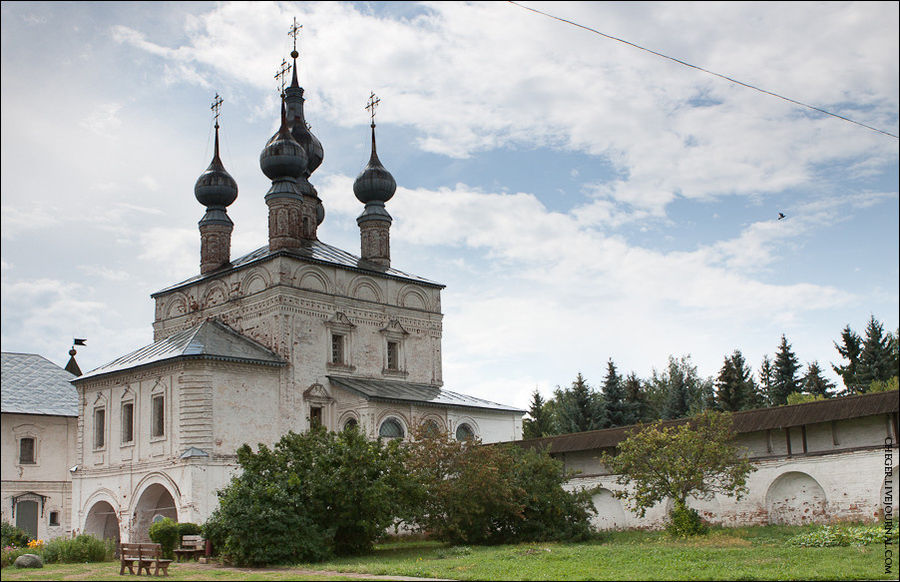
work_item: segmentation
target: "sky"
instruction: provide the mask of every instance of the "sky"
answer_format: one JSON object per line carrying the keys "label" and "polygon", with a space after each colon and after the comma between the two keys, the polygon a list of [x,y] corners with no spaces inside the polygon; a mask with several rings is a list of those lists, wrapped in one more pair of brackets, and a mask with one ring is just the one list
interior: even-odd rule
{"label": "sky", "polygon": [[[291,19],[303,25],[298,47],[308,123],[325,148],[324,162],[311,178],[326,206],[319,240],[359,254],[358,203],[351,183],[369,159],[369,118],[364,106],[372,90],[381,100],[376,116],[379,158],[399,184],[390,203],[392,267],[442,283],[444,388],[526,409],[535,389],[547,397],[581,373],[593,387],[601,384],[611,358],[621,373],[647,378],[671,357],[690,356],[702,377],[714,376],[736,348],[756,370],[764,355],[774,356],[783,334],[803,365],[816,361],[837,381],[830,364],[842,362],[833,345],[846,325],[861,333],[872,315],[894,333],[898,328],[898,139],[803,107],[505,2],[2,3],[2,33],[2,350],[38,353],[63,366],[73,338],[88,338],[76,357],[85,372],[153,341],[151,293],[199,273],[199,221],[205,210],[193,197],[193,184],[212,158],[213,126],[210,102],[221,94],[222,160],[240,188],[229,214],[234,222],[233,259],[267,243],[266,180],[257,156],[278,125],[278,87],[273,75],[291,50]],[[898,6],[897,2],[652,3],[522,2],[528,6],[780,95],[898,135]]]}

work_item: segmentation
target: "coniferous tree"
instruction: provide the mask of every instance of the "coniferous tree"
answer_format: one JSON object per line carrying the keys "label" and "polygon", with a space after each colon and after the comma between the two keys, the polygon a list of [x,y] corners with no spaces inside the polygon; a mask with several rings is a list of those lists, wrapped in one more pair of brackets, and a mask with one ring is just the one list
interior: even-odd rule
{"label": "coniferous tree", "polygon": [[528,413],[530,417],[523,420],[523,437],[527,439],[530,438],[538,438],[552,434],[550,411],[546,405],[546,401],[542,397],[536,387],[535,389]]}
{"label": "coniferous tree", "polygon": [[774,365],[768,354],[764,354],[758,373],[759,379],[759,392],[764,406],[772,406],[772,400],[775,382],[775,370]]}
{"label": "coniferous tree", "polygon": [[785,335],[782,335],[781,342],[778,349],[774,363],[775,367],[775,373],[773,389],[771,395],[771,404],[775,406],[780,406],[787,403],[787,396],[792,393],[799,391],[800,383],[797,377],[797,373],[800,367],[798,359],[792,350],[790,345],[786,339]]}
{"label": "coniferous tree", "polygon": [[752,377],[752,372],[746,363],[740,350],[735,350],[731,356],[727,356],[716,380],[716,408],[723,411],[735,411],[753,408],[755,403],[756,387]]}
{"label": "coniferous tree", "polygon": [[713,397],[712,382],[708,380],[702,380],[697,373],[697,367],[693,366],[689,355],[676,360],[670,355],[666,372],[658,376],[654,369],[654,381],[665,387],[665,399],[662,410],[662,418],[667,419],[682,418],[701,411],[709,407],[712,403]]}
{"label": "coniferous tree", "polygon": [[557,401],[557,423],[560,434],[588,431],[603,428],[604,424],[603,413],[603,408],[596,393],[591,388],[579,372],[571,387],[564,391],[558,388],[555,392],[555,397]]}
{"label": "coniferous tree", "polygon": [[871,316],[866,328],[865,336],[859,356],[859,365],[858,380],[860,385],[859,392],[866,392],[873,381],[888,381],[893,375],[893,365],[890,344],[890,336],[884,337],[883,325]]}
{"label": "coniferous tree", "polygon": [[841,336],[841,345],[834,341],[835,347],[843,359],[847,360],[846,364],[840,366],[832,364],[833,369],[841,378],[845,387],[843,394],[854,394],[860,392],[859,370],[859,360],[861,349],[861,337],[853,331],[848,324],[842,331]]}
{"label": "coniferous tree", "polygon": [[637,423],[646,422],[657,418],[648,399],[643,383],[633,371],[626,377],[624,382],[625,396],[626,403],[630,406],[632,417],[632,424]]}
{"label": "coniferous tree", "polygon": [[612,427],[622,426],[635,423],[632,408],[626,401],[626,394],[621,376],[619,375],[612,359],[609,359],[607,373],[604,380],[603,391],[603,403],[605,410],[605,426]]}
{"label": "coniferous tree", "polygon": [[822,396],[828,398],[833,396],[832,392],[836,386],[831,382],[822,376],[822,371],[817,361],[808,364],[807,371],[802,380],[803,392],[815,396]]}

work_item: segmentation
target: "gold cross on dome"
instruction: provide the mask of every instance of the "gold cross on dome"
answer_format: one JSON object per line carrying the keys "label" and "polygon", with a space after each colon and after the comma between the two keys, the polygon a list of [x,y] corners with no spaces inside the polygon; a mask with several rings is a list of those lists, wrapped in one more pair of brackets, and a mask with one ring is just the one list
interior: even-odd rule
{"label": "gold cross on dome", "polygon": [[285,79],[286,74],[292,69],[292,65],[288,63],[284,58],[283,61],[279,68],[279,70],[274,76],[280,83],[280,89],[281,93],[284,93]]}
{"label": "gold cross on dome", "polygon": [[293,24],[288,34],[289,36],[293,37],[293,49],[296,53],[297,47],[297,38],[299,35],[301,28],[302,30],[302,25],[298,25],[295,16],[293,19]]}
{"label": "gold cross on dome", "polygon": [[375,110],[377,106],[380,102],[380,99],[371,91],[367,106],[364,108],[370,112],[371,122],[372,126],[374,126]]}
{"label": "gold cross on dome", "polygon": [[211,109],[214,113],[216,124],[218,124],[218,120],[220,113],[220,109],[223,102],[222,98],[216,93],[215,97],[211,105]]}

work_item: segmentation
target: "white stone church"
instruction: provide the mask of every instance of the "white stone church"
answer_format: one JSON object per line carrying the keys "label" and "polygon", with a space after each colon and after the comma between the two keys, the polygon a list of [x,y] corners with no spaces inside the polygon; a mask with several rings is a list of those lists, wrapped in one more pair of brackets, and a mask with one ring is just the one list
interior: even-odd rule
{"label": "white stone church", "polygon": [[[309,178],[323,161],[323,147],[305,122],[303,89],[297,83],[295,51],[293,82],[284,92],[280,130],[266,142],[259,164],[273,186],[259,197],[269,208],[268,244],[240,258],[230,258],[231,223],[226,210],[238,195],[238,187],[219,159],[217,129],[214,159],[195,184],[195,198],[207,208],[199,224],[201,244],[200,274],[152,294],[155,301],[154,342],[74,379],[78,397],[77,426],[71,445],[70,530],[118,540],[144,541],[152,521],[164,516],[202,524],[217,505],[216,491],[226,485],[236,468],[235,450],[243,444],[274,443],[288,431],[302,432],[317,424],[336,431],[355,424],[370,437],[407,438],[417,424],[426,424],[462,439],[476,437],[486,442],[521,439],[522,410],[443,389],[441,355],[442,320],[439,283],[391,267],[389,232],[392,219],[385,207],[397,185],[376,154],[373,116],[371,158],[354,183],[354,193],[364,206],[358,220],[361,238],[360,257],[318,240],[317,228],[324,218],[324,206]],[[45,446],[43,454],[49,458],[53,447]]]}

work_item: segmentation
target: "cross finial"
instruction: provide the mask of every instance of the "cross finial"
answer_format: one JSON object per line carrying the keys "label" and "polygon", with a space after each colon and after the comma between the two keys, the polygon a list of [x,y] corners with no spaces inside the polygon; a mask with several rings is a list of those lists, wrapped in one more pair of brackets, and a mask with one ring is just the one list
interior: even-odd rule
{"label": "cross finial", "polygon": [[292,65],[288,63],[284,58],[283,61],[279,68],[279,70],[274,76],[280,83],[280,90],[282,94],[284,93],[285,79],[286,74],[292,69]]}
{"label": "cross finial", "polygon": [[215,97],[212,103],[210,108],[214,113],[216,127],[218,127],[218,120],[220,113],[220,109],[223,102],[222,98],[216,93]]}
{"label": "cross finial", "polygon": [[288,34],[289,36],[293,37],[293,50],[292,57],[296,58],[293,53],[297,53],[297,37],[299,36],[300,30],[303,26],[297,24],[296,17],[293,17],[293,24]]}
{"label": "cross finial", "polygon": [[369,110],[370,115],[371,119],[371,124],[374,129],[375,124],[374,120],[376,107],[380,103],[380,99],[373,93],[375,92],[370,92],[370,95],[367,106],[366,105],[365,109]]}

